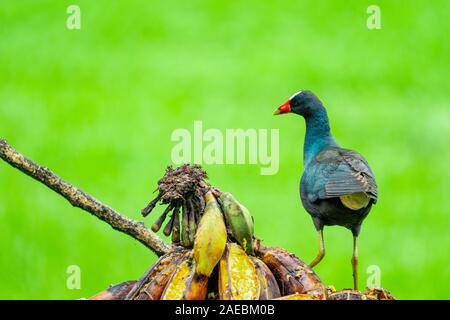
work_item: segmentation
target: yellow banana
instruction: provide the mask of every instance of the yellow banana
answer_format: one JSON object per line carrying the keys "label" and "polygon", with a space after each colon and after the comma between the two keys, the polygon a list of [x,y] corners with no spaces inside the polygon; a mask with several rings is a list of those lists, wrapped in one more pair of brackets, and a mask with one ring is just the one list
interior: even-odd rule
{"label": "yellow banana", "polygon": [[208,192],[205,196],[206,206],[199,223],[194,242],[193,255],[195,261],[197,274],[209,277],[217,264],[220,260],[224,251],[226,245],[227,235],[225,223],[219,206],[215,198],[211,192]]}

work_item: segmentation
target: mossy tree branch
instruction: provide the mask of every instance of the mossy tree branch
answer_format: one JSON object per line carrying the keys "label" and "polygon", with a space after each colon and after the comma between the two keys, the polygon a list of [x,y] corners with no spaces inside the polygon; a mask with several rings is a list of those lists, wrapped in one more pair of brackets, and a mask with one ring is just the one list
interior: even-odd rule
{"label": "mossy tree branch", "polygon": [[107,223],[113,228],[126,234],[141,242],[159,256],[163,255],[171,250],[171,246],[166,243],[158,236],[150,230],[141,222],[130,219],[107,206],[80,189],[60,178],[47,168],[37,164],[24,156],[12,147],[4,140],[0,140],[0,158],[29,176],[42,183],[65,198],[75,207],[81,208]]}

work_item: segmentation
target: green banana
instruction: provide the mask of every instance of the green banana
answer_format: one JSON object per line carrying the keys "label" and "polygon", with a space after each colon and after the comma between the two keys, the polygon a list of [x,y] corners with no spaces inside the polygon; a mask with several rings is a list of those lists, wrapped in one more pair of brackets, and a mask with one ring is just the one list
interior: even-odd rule
{"label": "green banana", "polygon": [[222,193],[218,200],[222,207],[225,218],[227,224],[231,230],[233,236],[236,240],[244,249],[247,254],[254,255],[253,241],[254,227],[253,220],[247,208],[241,204],[233,197],[231,193]]}

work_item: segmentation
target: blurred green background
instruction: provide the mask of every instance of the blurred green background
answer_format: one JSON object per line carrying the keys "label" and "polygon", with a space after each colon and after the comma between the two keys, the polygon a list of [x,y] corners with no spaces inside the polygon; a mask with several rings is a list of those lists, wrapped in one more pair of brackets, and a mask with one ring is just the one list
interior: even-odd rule
{"label": "blurred green background", "polygon": [[[171,133],[177,128],[193,129],[193,120],[203,120],[203,128],[280,128],[280,170],[275,176],[262,176],[258,165],[206,165],[212,183],[232,193],[251,210],[256,222],[256,233],[266,244],[283,246],[308,262],[315,256],[317,249],[316,233],[309,216],[301,206],[298,193],[299,177],[302,171],[302,148],[305,126],[302,118],[292,115],[273,118],[272,111],[299,89],[310,89],[321,97],[328,109],[334,135],[342,145],[359,151],[368,159],[376,176],[380,191],[379,201],[363,225],[359,244],[360,260],[360,286],[365,287],[368,266],[377,265],[381,271],[381,285],[401,299],[450,299],[449,237],[450,91],[449,68],[450,1],[345,1],[248,1],[244,2],[192,1],[23,1],[3,0],[0,4],[0,135],[23,153],[129,217],[140,219],[140,209],[150,200],[157,181],[171,161]],[[144,246],[86,213],[69,205],[63,198],[0,161],[0,299],[69,299],[88,297],[114,283],[139,278],[157,258]],[[352,286],[350,258],[352,247],[351,232],[339,227],[325,228],[327,256],[316,270],[325,283],[339,289]],[[381,7],[382,30],[368,30],[366,8],[374,3]],[[66,29],[67,8],[72,3],[81,7],[81,30]],[[67,267],[78,264],[81,271],[81,290],[70,290],[66,288]],[[145,220],[148,226],[157,218],[155,213]]]}

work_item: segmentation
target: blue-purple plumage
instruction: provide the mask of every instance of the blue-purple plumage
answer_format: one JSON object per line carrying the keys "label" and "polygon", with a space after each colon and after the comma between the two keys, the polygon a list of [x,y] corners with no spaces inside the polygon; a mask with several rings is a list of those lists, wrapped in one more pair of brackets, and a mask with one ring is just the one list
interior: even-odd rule
{"label": "blue-purple plumage", "polygon": [[[321,229],[325,225],[340,225],[349,228],[356,235],[358,235],[361,223],[370,211],[371,205],[377,201],[377,186],[372,172],[366,160],[359,154],[354,151],[334,146],[330,146],[323,149],[305,166],[300,185],[300,193],[303,206],[312,217],[315,225],[317,229]],[[338,197],[358,192],[365,192],[370,198],[369,205],[358,210],[353,210],[348,208],[343,205]]]}
{"label": "blue-purple plumage", "polygon": [[300,196],[303,205],[312,218],[319,235],[319,251],[317,257],[309,264],[312,268],[323,259],[325,252],[323,229],[324,225],[338,225],[343,226],[351,230],[353,234],[353,245],[352,266],[355,291],[358,287],[357,267],[358,263],[357,240],[363,220],[369,213],[373,204],[377,202],[378,194],[377,187],[374,176],[366,160],[357,152],[343,148],[337,143],[331,133],[327,113],[321,101],[311,91],[300,91],[290,98],[276,110],[273,114],[294,113],[300,115],[306,120],[306,131],[304,143],[304,170],[300,182]]}
{"label": "blue-purple plumage", "polygon": [[[324,225],[339,225],[347,227],[357,236],[359,232],[361,223],[370,211],[372,204],[376,203],[378,195],[377,187],[374,176],[366,160],[357,152],[343,148],[338,144],[331,133],[327,113],[321,101],[312,93],[308,91],[301,91],[289,99],[284,105],[282,110],[286,110],[287,104],[290,112],[301,115],[306,121],[306,132],[304,142],[304,169],[300,183],[300,193],[302,204],[311,216],[317,229],[321,230]],[[368,200],[363,207],[356,209],[351,209],[343,204],[340,198],[360,193],[366,194]]]}

